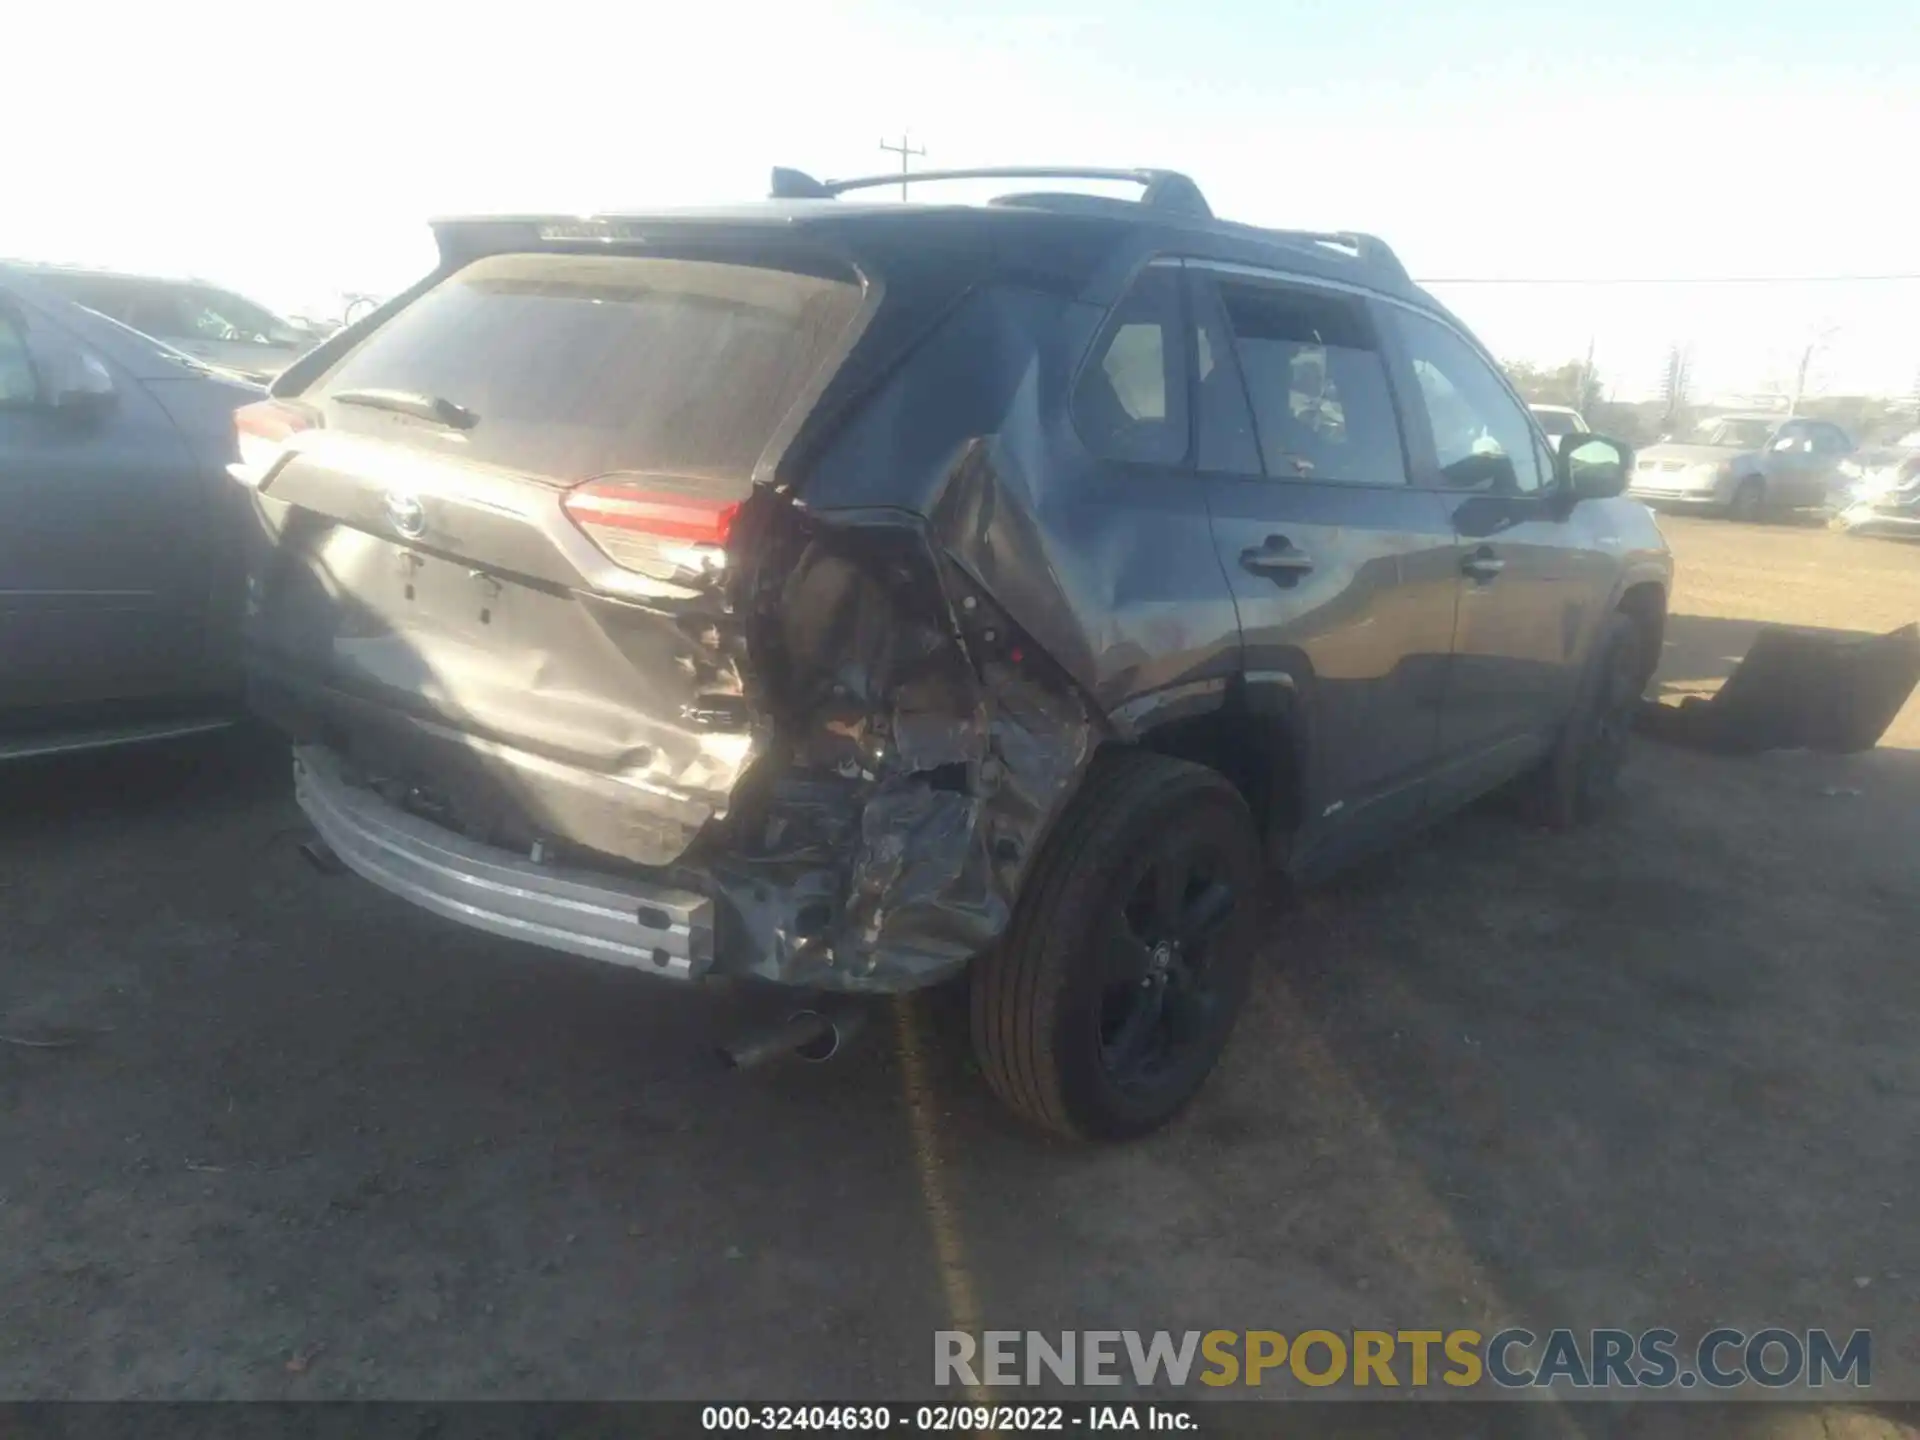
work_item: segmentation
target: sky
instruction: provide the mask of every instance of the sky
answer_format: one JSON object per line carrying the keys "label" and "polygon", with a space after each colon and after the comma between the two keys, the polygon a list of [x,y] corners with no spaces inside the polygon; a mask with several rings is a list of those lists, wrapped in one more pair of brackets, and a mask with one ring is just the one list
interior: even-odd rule
{"label": "sky", "polygon": [[1920,12],[1907,0],[1826,5],[1637,0],[1559,8],[1532,0],[1457,0],[1445,6],[1321,0],[1036,0],[1036,4],[677,3],[552,0],[497,7],[343,0],[316,7],[199,0],[163,7],[120,2],[19,8],[10,14],[0,132],[15,137],[0,190],[0,254],[200,275],[292,312],[336,309],[341,292],[398,290],[432,263],[428,216],[459,212],[584,211],[737,201],[762,195],[775,163],[838,176],[896,167],[878,143],[909,129],[927,167],[1050,162],[1177,168],[1195,176],[1218,213],[1262,225],[1367,230],[1387,238],[1417,278],[1506,282],[1431,286],[1501,357],[1553,364],[1587,353],[1620,399],[1651,392],[1670,345],[1691,347],[1696,394],[1758,391],[1790,383],[1795,358],[1811,343],[1815,391],[1911,395],[1920,379],[1920,280],[1745,284],[1729,278],[1920,274]]}

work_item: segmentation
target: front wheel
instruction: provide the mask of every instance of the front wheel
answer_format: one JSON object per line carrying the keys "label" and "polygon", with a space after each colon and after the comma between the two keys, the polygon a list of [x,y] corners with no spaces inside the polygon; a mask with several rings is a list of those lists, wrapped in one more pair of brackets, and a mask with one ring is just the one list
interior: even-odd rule
{"label": "front wheel", "polygon": [[1757,477],[1749,477],[1739,481],[1728,505],[1728,518],[1749,523],[1756,522],[1763,518],[1766,501],[1765,483]]}
{"label": "front wheel", "polygon": [[1533,818],[1551,828],[1564,829],[1597,818],[1612,803],[1627,754],[1635,713],[1649,676],[1641,632],[1629,616],[1616,611],[1608,618],[1579,687],[1574,706],[1550,755],[1524,783],[1525,800]]}
{"label": "front wheel", "polygon": [[1036,861],[1002,943],[976,963],[972,977],[972,1033],[976,1054],[990,1086],[1011,1108],[1041,1126],[1078,1139],[1125,1139],[1160,1127],[1192,1099],[1215,1067],[1247,991],[1256,935],[1261,852],[1252,817],[1239,793],[1214,770],[1168,757],[1131,751],[1100,757]]}

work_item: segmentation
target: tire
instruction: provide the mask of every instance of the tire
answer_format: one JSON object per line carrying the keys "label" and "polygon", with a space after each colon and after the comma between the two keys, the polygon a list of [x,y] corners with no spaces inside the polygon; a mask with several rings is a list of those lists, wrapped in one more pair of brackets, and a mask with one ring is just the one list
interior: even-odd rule
{"label": "tire", "polygon": [[1257,936],[1262,857],[1254,822],[1240,793],[1219,774],[1196,764],[1135,750],[1098,756],[1081,789],[1036,859],[1001,944],[975,962],[971,979],[971,1027],[975,1053],[990,1087],[1015,1112],[1040,1126],[1077,1139],[1116,1140],[1140,1136],[1166,1123],[1197,1094],[1223,1051],[1246,993]]}
{"label": "tire", "polygon": [[1610,616],[1597,642],[1571,713],[1552,752],[1524,784],[1525,809],[1535,821],[1553,829],[1566,829],[1598,819],[1614,799],[1630,741],[1635,711],[1650,674],[1642,633],[1630,617],[1617,611]]}
{"label": "tire", "polygon": [[1766,488],[1764,480],[1750,475],[1738,482],[1727,509],[1728,519],[1749,523],[1757,523],[1764,518],[1766,502]]}

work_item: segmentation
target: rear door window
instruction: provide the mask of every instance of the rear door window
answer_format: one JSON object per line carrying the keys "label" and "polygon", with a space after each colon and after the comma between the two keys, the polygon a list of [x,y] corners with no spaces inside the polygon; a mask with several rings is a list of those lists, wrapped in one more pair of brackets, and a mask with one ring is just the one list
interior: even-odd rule
{"label": "rear door window", "polygon": [[149,336],[175,342],[196,337],[183,291],[166,284],[145,284],[136,282],[126,288],[110,316]]}
{"label": "rear door window", "polygon": [[1258,477],[1264,471],[1244,385],[1235,361],[1234,346],[1216,288],[1201,270],[1191,270],[1188,297],[1193,312],[1196,463],[1200,471]]}
{"label": "rear door window", "polygon": [[116,321],[137,328],[129,317],[132,301],[137,293],[132,283],[112,277],[100,277],[81,274],[56,273],[42,277],[42,283],[67,299]]}
{"label": "rear door window", "polygon": [[1805,456],[1812,452],[1813,444],[1811,427],[1804,423],[1795,421],[1782,425],[1773,437],[1770,447],[1775,452],[1791,456]]}
{"label": "rear door window", "polygon": [[531,253],[492,256],[464,267],[381,326],[326,376],[310,397],[320,400],[349,391],[383,391],[452,402],[475,417],[471,427],[455,431],[374,408],[335,402],[327,407],[329,427],[371,433],[400,443],[455,447],[462,458],[568,484],[614,473],[744,481],[796,405],[843,353],[864,295],[858,282],[751,265],[676,258]]}
{"label": "rear door window", "polygon": [[1361,305],[1343,296],[1298,287],[1224,280],[1218,288],[1251,407],[1265,473],[1272,478],[1370,484],[1406,484],[1407,478],[1404,453],[1382,358]]}

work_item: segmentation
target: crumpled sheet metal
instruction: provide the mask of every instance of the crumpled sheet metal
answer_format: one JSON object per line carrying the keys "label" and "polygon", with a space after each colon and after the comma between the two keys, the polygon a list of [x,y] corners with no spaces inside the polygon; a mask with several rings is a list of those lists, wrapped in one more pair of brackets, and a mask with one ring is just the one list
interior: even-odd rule
{"label": "crumpled sheet metal", "polygon": [[937,550],[924,524],[896,514],[806,519],[769,611],[786,675],[772,697],[777,773],[759,800],[745,803],[709,870],[740,924],[748,975],[830,991],[898,991],[935,983],[957,972],[1004,931],[1026,863],[1092,754],[1100,726],[1074,686],[970,578]]}
{"label": "crumpled sheet metal", "polygon": [[1743,660],[1713,697],[1689,697],[1677,706],[1643,701],[1636,727],[1651,737],[1681,746],[1730,755],[1799,748],[1836,753],[1853,753],[1873,749],[1920,682],[1920,626],[1910,624],[1881,636],[1855,636],[1774,626],[1762,628]]}

